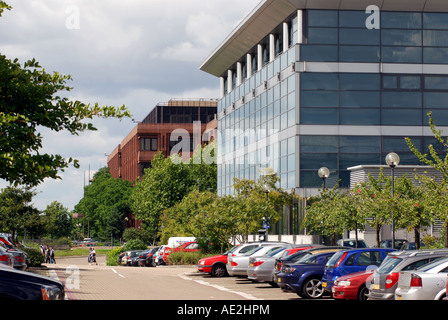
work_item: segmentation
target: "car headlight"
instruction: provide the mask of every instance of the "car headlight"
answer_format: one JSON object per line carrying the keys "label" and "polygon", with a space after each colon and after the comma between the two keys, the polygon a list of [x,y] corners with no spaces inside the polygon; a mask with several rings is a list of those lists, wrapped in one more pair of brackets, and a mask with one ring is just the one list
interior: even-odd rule
{"label": "car headlight", "polygon": [[205,265],[205,261],[202,260],[200,261],[199,262],[200,265]]}
{"label": "car headlight", "polygon": [[335,284],[339,286],[350,286],[351,284],[351,282],[349,281],[337,281]]}
{"label": "car headlight", "polygon": [[42,286],[41,288],[42,296],[42,300],[64,300],[64,295],[65,297],[64,291],[59,288],[55,286]]}

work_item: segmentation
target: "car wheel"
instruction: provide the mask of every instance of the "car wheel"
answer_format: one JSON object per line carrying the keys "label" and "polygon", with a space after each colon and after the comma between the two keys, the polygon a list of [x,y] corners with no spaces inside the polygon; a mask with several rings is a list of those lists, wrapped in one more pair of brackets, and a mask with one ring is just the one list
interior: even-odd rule
{"label": "car wheel", "polygon": [[214,277],[223,277],[227,275],[227,271],[225,266],[221,264],[217,264],[212,267],[211,274]]}
{"label": "car wheel", "polygon": [[306,280],[303,286],[302,293],[305,298],[312,299],[316,299],[321,298],[324,292],[323,288],[322,287],[322,283],[321,279],[313,278],[311,278]]}
{"label": "car wheel", "polygon": [[279,287],[277,283],[275,282],[268,282],[272,287],[277,288]]}
{"label": "car wheel", "polygon": [[358,300],[368,300],[368,296],[367,296],[369,292],[369,289],[364,285],[359,289],[358,296]]}

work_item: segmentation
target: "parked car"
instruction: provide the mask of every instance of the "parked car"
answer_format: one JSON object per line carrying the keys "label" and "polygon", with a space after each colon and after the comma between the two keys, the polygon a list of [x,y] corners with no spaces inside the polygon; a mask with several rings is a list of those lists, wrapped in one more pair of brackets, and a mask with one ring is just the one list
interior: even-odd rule
{"label": "parked car", "polygon": [[187,242],[173,249],[172,252],[194,252],[201,251],[197,242],[193,241],[194,242]]}
{"label": "parked car", "polygon": [[8,253],[12,254],[13,258],[13,266],[15,269],[24,270],[27,268],[27,257],[28,257],[26,253],[20,250],[18,250],[5,244],[3,241],[0,241],[0,246],[4,248]]}
{"label": "parked car", "polygon": [[375,268],[379,266],[389,252],[395,251],[394,249],[376,248],[359,248],[357,249],[345,250],[335,253],[325,266],[325,271],[322,280],[322,285],[325,291],[330,292],[334,282],[338,278],[344,275],[361,271],[364,271],[368,268]]}
{"label": "parked car", "polygon": [[0,246],[0,265],[8,266],[12,268],[13,268],[13,260],[14,258],[12,254],[7,252],[8,251],[4,248]]}
{"label": "parked car", "polygon": [[6,266],[0,265],[0,299],[3,300],[7,299],[10,300],[65,300],[65,290],[64,285],[60,282],[47,277],[24,271],[16,270]]}
{"label": "parked car", "polygon": [[198,272],[208,273],[215,277],[219,277],[228,276],[226,265],[227,265],[229,255],[230,256],[236,256],[241,255],[259,246],[269,244],[282,243],[286,242],[250,242],[236,245],[224,253],[223,254],[205,258],[198,260]]}
{"label": "parked car", "polygon": [[228,259],[228,255],[237,249],[241,245],[237,245],[222,254],[210,257],[203,258],[198,261],[198,271],[200,272],[207,273],[214,277],[223,277],[228,275],[226,267]]}
{"label": "parked car", "polygon": [[[415,242],[406,242],[401,246],[399,250],[401,251],[410,250],[417,250]],[[424,247],[424,243],[422,242],[420,242],[420,248],[422,248]]]}
{"label": "parked car", "polygon": [[127,266],[131,265],[131,259],[137,255],[137,253],[141,251],[142,250],[129,250],[128,252],[127,250],[121,260],[121,264]]}
{"label": "parked car", "polygon": [[291,244],[271,244],[273,245],[259,246],[239,256],[229,256],[227,266],[226,264],[227,272],[230,276],[236,276],[247,277],[247,270],[249,266],[249,261],[250,257],[258,256],[263,256],[280,248],[291,247]]}
{"label": "parked car", "polygon": [[350,247],[355,248],[368,248],[368,247],[364,240],[348,239],[339,239],[336,244],[338,246]]}
{"label": "parked car", "polygon": [[249,262],[249,267],[247,271],[248,279],[259,282],[268,282],[271,286],[278,287],[274,280],[274,271],[276,259],[281,259],[286,257],[294,253],[312,248],[312,245],[300,245],[293,248],[281,248],[268,254],[264,256],[258,257],[250,257]]}
{"label": "parked car", "polygon": [[317,299],[322,297],[324,293],[322,286],[322,277],[324,273],[326,263],[335,253],[344,249],[338,248],[340,249],[323,249],[312,251],[308,251],[299,261],[290,263],[282,263],[281,272],[277,274],[277,283],[282,290],[286,292],[294,292],[301,297],[309,299]]}
{"label": "parked car", "polygon": [[398,285],[395,294],[395,300],[443,300],[447,295],[446,284],[448,269],[448,258],[444,258],[425,265],[413,271],[401,271],[399,276]]}
{"label": "parked car", "polygon": [[367,294],[369,293],[368,284],[369,284],[374,271],[373,269],[368,269],[370,270],[362,271],[342,276],[336,279],[331,289],[332,291],[333,298],[337,299],[352,300],[367,300],[368,298]]}
{"label": "parked car", "polygon": [[448,250],[444,249],[438,249],[434,250],[422,250],[402,251],[390,252],[379,268],[374,271],[369,289],[368,300],[393,300],[395,296],[395,291],[397,287],[397,283],[399,279],[400,271],[405,271],[414,270],[428,263],[441,258],[448,257]]}
{"label": "parked car", "polygon": [[[401,249],[403,246],[404,245],[408,243],[409,242],[405,239],[395,239],[395,243],[393,247],[393,249],[401,250]],[[392,248],[392,240],[388,239],[381,241],[379,247],[382,248]]]}
{"label": "parked car", "polygon": [[154,260],[155,255],[159,249],[161,247],[156,247],[154,248],[149,250],[148,255],[147,253],[145,265],[147,266],[154,267],[156,266],[156,264]]}
{"label": "parked car", "polygon": [[130,265],[135,266],[145,266],[146,262],[146,257],[149,251],[150,250],[142,250],[144,251],[137,252],[136,256],[131,258],[129,262]]}
{"label": "parked car", "polygon": [[168,263],[168,257],[171,251],[171,249],[170,247],[166,245],[162,245],[159,249],[155,255],[154,261],[156,265],[164,265]]}

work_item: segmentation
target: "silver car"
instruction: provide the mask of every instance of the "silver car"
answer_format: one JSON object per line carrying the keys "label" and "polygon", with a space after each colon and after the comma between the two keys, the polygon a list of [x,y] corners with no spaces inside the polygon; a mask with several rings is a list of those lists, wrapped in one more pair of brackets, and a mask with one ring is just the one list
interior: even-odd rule
{"label": "silver car", "polygon": [[0,264],[3,265],[8,266],[12,268],[13,266],[13,255],[7,252],[7,250],[0,246]]}
{"label": "silver car", "polygon": [[395,300],[443,300],[446,296],[446,284],[448,269],[448,258],[437,260],[422,267],[414,271],[404,271],[400,272],[398,283],[398,286],[395,292]]}
{"label": "silver car", "polygon": [[264,256],[270,252],[278,249],[284,247],[293,246],[290,244],[274,244],[266,242],[268,243],[263,243],[249,251],[241,255],[235,256],[233,254],[228,256],[228,261],[226,266],[227,272],[230,276],[247,276],[247,270],[249,266],[249,256]]}
{"label": "silver car", "polygon": [[287,248],[280,248],[273,251],[266,255],[258,257],[249,257],[249,266],[247,270],[248,279],[259,282],[266,282],[272,285],[272,286],[276,286],[274,279],[274,271],[275,263],[276,259],[281,258],[283,254]]}
{"label": "silver car", "polygon": [[439,249],[435,250],[419,250],[390,252],[380,266],[374,271],[369,289],[368,300],[393,300],[395,297],[395,293],[398,283],[400,272],[403,271],[415,270],[424,265],[438,259],[448,257],[448,250],[444,249]]}
{"label": "silver car", "polygon": [[8,245],[3,242],[0,241],[0,246],[13,256],[13,266],[15,269],[24,270],[28,267],[27,264],[27,254],[23,251],[13,248],[15,247],[10,248]]}

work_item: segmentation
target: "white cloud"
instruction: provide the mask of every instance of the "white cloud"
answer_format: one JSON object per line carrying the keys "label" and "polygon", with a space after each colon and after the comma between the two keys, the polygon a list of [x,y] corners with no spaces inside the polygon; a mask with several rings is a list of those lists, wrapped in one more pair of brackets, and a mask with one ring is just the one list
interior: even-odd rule
{"label": "white cloud", "polygon": [[[74,80],[68,84],[75,88],[70,94],[71,98],[86,102],[117,106],[125,104],[137,120],[143,119],[157,103],[167,101],[172,98],[217,98],[219,84],[218,80],[199,70],[199,65],[250,11],[258,4],[259,0],[119,0],[6,0],[14,9],[4,13],[0,20],[0,53],[10,58],[18,57],[21,62],[35,57],[48,72],[57,71],[64,74],[71,74]],[[63,180],[47,180],[38,188],[39,194],[35,199],[36,208],[43,209],[56,199],[72,210],[82,197],[84,180],[83,173],[90,167],[92,171],[107,165],[104,152],[109,153],[119,144],[135,125],[131,120],[97,119],[93,122],[99,131],[82,133],[78,136],[72,136],[66,133],[45,132],[44,151],[78,159],[81,165],[80,169],[71,168],[62,173]],[[67,29],[67,19],[72,18],[67,10],[71,6],[79,7],[79,29]]]}

